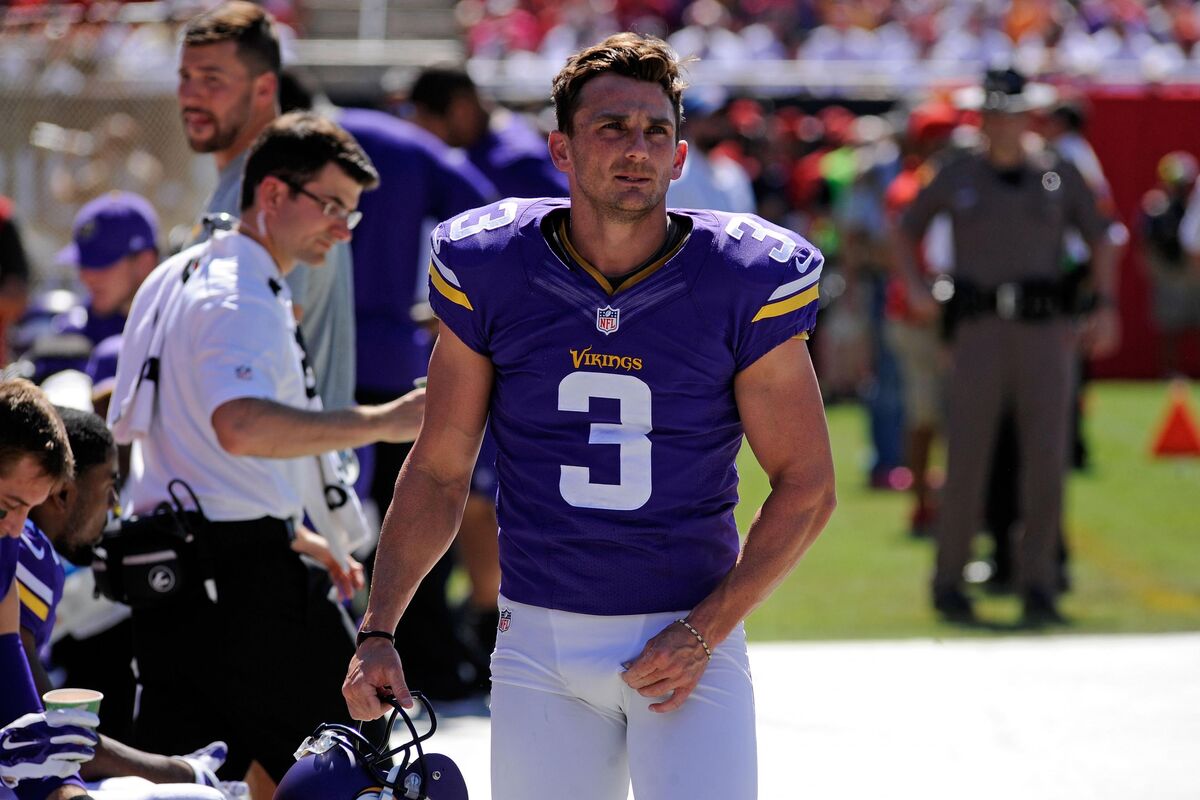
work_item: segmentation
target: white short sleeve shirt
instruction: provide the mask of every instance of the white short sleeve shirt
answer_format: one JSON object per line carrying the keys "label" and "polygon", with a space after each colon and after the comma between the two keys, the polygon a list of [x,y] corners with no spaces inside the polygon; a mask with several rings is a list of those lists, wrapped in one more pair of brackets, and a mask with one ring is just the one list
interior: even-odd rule
{"label": "white short sleeve shirt", "polygon": [[[198,261],[188,280],[177,289],[183,293],[178,303],[164,303],[164,316],[158,322],[166,337],[161,355],[156,407],[148,435],[136,442],[142,461],[133,467],[127,495],[133,514],[146,513],[168,497],[167,484],[176,477],[189,484],[208,518],[219,521],[249,520],[267,516],[299,519],[303,507],[300,493],[302,460],[232,456],[220,446],[211,421],[213,412],[222,404],[239,398],[262,398],[304,409],[309,402],[289,290],[269,252],[253,240],[235,232],[223,232],[173,258]],[[173,272],[162,265],[147,283]]]}

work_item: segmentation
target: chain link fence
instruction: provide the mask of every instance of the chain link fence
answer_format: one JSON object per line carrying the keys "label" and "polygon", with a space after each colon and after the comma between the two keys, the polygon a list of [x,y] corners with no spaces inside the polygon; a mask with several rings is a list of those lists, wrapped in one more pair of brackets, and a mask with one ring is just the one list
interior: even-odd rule
{"label": "chain link fence", "polygon": [[38,288],[70,288],[74,281],[73,269],[55,263],[55,253],[69,242],[73,216],[85,202],[109,190],[127,190],[147,196],[160,215],[160,244],[166,253],[193,224],[216,179],[212,159],[193,155],[184,139],[174,96],[178,22],[196,9],[168,9],[170,18],[138,19],[138,3],[119,7],[121,18],[91,19],[81,7],[48,7],[21,12],[10,8],[0,29],[0,193],[14,199],[19,225]]}

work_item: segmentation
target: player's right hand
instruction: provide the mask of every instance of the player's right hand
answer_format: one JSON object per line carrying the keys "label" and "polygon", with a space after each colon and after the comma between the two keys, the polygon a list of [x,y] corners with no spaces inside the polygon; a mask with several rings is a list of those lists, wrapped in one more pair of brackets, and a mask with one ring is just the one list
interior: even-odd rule
{"label": "player's right hand", "polygon": [[405,708],[413,707],[414,702],[408,690],[399,656],[393,644],[384,638],[372,638],[364,641],[357,649],[351,660],[347,676],[343,684],[342,690],[350,716],[354,719],[363,721],[376,719],[393,708],[382,699],[394,696]]}
{"label": "player's right hand", "polygon": [[384,429],[380,435],[381,441],[397,443],[414,441],[423,421],[425,405],[425,387],[415,389],[400,397],[381,406],[384,417]]}
{"label": "player's right hand", "polygon": [[50,711],[26,714],[0,729],[0,781],[11,787],[25,779],[64,778],[77,774],[80,764],[93,758],[98,739],[95,728],[99,723],[98,715],[81,709],[58,709]]}

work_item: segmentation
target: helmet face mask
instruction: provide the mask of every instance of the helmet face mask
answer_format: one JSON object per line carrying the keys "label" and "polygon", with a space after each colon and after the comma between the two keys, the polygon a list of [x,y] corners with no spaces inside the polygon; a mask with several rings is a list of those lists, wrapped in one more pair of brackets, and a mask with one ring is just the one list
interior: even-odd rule
{"label": "helmet face mask", "polygon": [[295,754],[297,762],[281,780],[274,796],[275,800],[468,800],[465,781],[460,770],[448,756],[424,752],[421,743],[429,739],[437,729],[436,717],[429,701],[417,691],[412,696],[421,704],[429,718],[429,730],[419,735],[413,720],[394,698],[385,698],[394,707],[386,728],[388,737],[397,716],[402,717],[410,737],[400,746],[388,749],[386,737],[382,747],[375,746],[353,727],[324,722],[300,745]]}

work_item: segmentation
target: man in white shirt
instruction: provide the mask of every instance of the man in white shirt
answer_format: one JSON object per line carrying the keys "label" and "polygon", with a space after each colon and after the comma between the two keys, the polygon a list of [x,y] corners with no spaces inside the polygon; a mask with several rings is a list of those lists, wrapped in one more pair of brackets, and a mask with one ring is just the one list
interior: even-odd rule
{"label": "man in white shirt", "polygon": [[[281,59],[280,26],[262,6],[243,0],[229,0],[194,17],[185,26],[180,56],[177,95],[185,136],[192,151],[212,154],[219,180],[204,209],[205,216],[222,214],[239,215],[242,177],[248,150],[268,123],[280,114],[277,93]],[[304,334],[322,402],[328,408],[345,408],[354,404],[356,348],[352,254],[348,242],[338,241],[330,248],[321,267],[304,263],[288,273],[287,280]],[[208,238],[207,225],[197,230],[199,238]]]}
{"label": "man in white shirt", "polygon": [[222,777],[241,777],[253,758],[277,781],[288,768],[295,745],[320,722],[345,716],[334,681],[353,649],[349,619],[331,600],[328,576],[307,568],[290,546],[295,525],[322,508],[324,478],[309,479],[319,454],[374,442],[412,440],[421,424],[424,397],[420,390],[383,405],[322,411],[284,278],[299,262],[319,266],[334,244],[348,241],[361,215],[356,210],[361,192],[378,184],[378,173],[353,138],[336,124],[312,114],[289,114],[272,121],[248,154],[241,198],[240,225],[165,261],[143,285],[131,309],[109,420],[119,441],[134,440],[141,457],[131,471],[128,494],[134,515],[148,514],[170,495],[169,483],[180,479],[191,489],[208,520],[196,533],[210,579],[186,590],[182,598],[134,610],[135,645],[141,691],[135,738],[160,750],[186,752],[220,735],[231,745]]}

